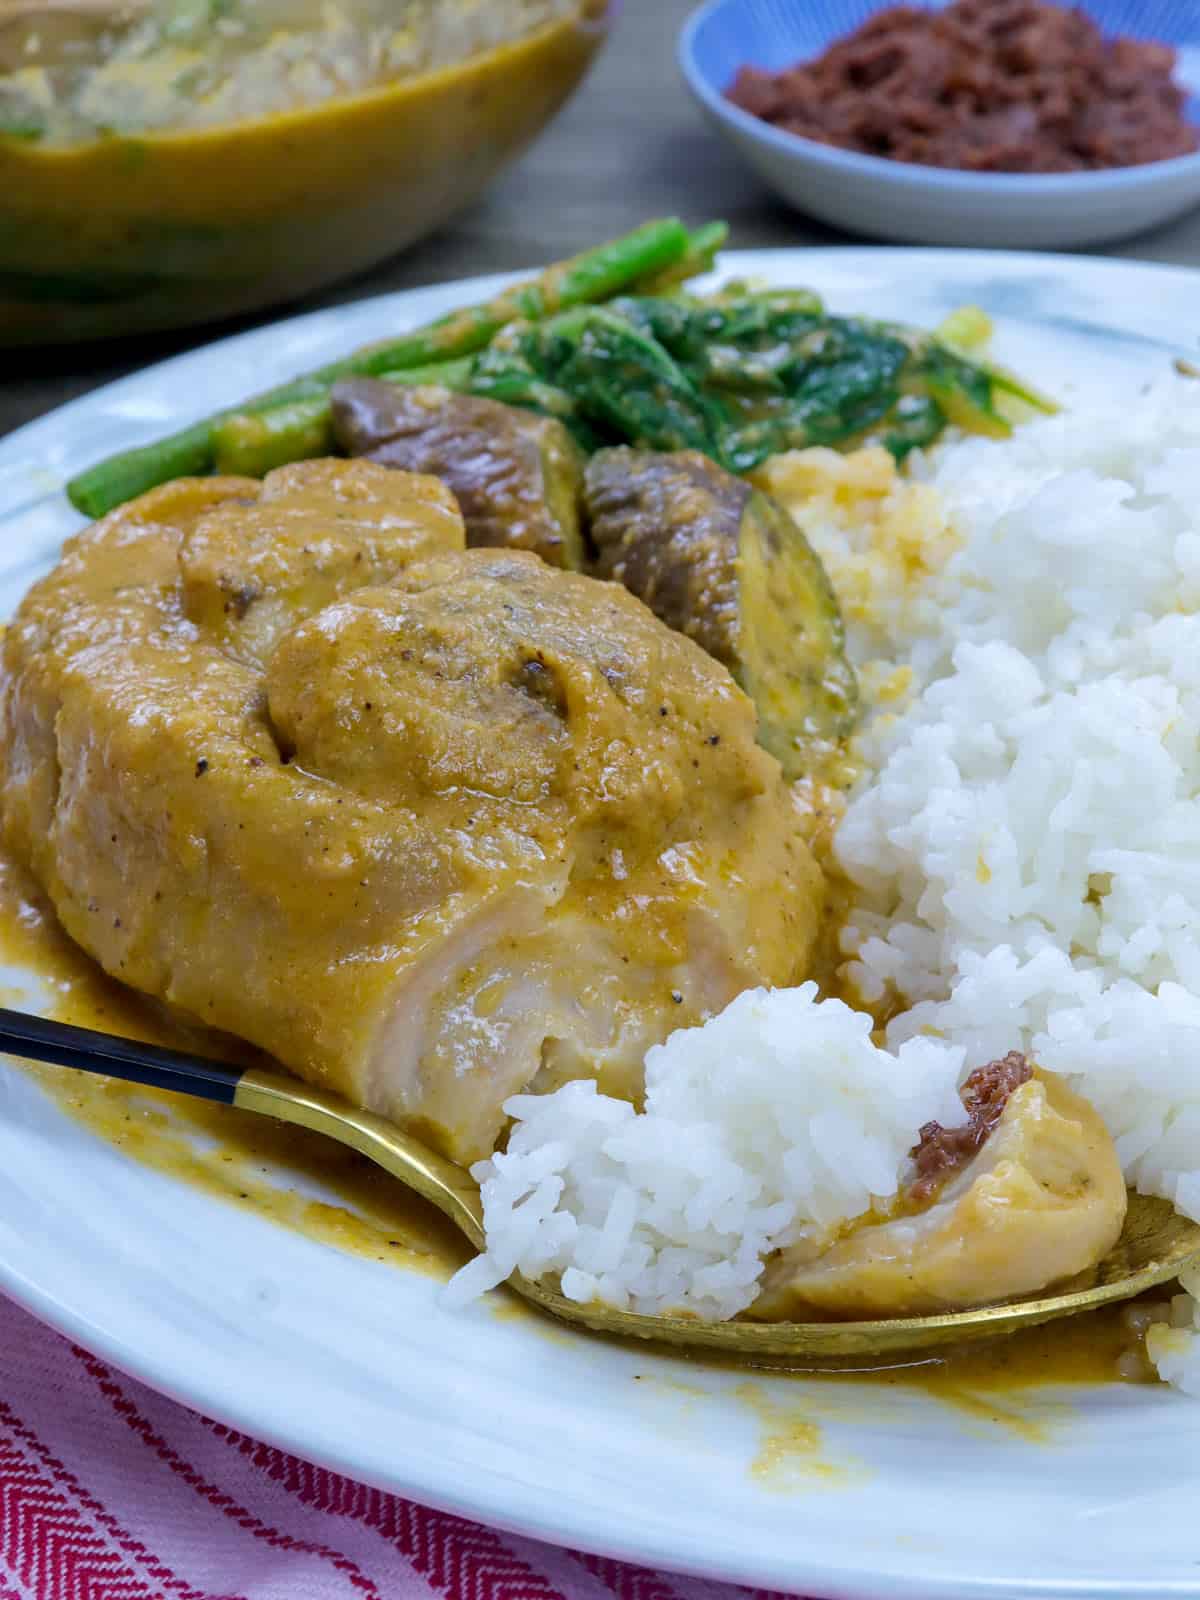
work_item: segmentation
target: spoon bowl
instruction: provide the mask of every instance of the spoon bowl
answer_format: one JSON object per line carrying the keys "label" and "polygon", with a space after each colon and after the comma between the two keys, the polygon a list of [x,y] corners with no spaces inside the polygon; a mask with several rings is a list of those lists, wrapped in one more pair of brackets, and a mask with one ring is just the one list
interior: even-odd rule
{"label": "spoon bowl", "polygon": [[[1036,1298],[927,1317],[890,1317],[864,1322],[703,1322],[695,1317],[651,1317],[594,1303],[585,1306],[518,1272],[509,1279],[509,1288],[554,1318],[613,1337],[716,1352],[750,1362],[787,1358],[790,1362],[863,1363],[991,1338],[1128,1299],[1174,1278],[1189,1262],[1200,1261],[1200,1225],[1182,1216],[1166,1201],[1132,1193],[1121,1236],[1108,1255],[1079,1282]],[[277,1074],[251,1069],[238,1082],[234,1106],[325,1134],[348,1145],[434,1204],[479,1250],[483,1250],[483,1202],[474,1177],[387,1121],[320,1090],[311,1090]]]}
{"label": "spoon bowl", "polygon": [[791,1367],[838,1367],[877,1366],[954,1346],[995,1338],[1128,1299],[1173,1279],[1186,1265],[1200,1259],[1200,1226],[1178,1215],[1167,1202],[1131,1194],[1125,1227],[1115,1249],[1089,1274],[1090,1286],[1008,1303],[937,1315],[860,1321],[758,1322],[740,1319],[712,1324],[688,1317],[644,1316],[597,1305],[580,1306],[537,1283],[515,1276],[509,1286],[553,1316],[607,1335],[711,1352],[752,1365],[782,1362]]}
{"label": "spoon bowl", "polygon": [[[578,1304],[544,1284],[515,1273],[509,1288],[554,1318],[609,1336],[718,1353],[750,1363],[785,1359],[794,1364],[865,1364],[999,1336],[1127,1299],[1173,1279],[1187,1264],[1200,1261],[1200,1225],[1178,1214],[1167,1201],[1131,1194],[1125,1224],[1117,1244],[1091,1271],[1054,1293],[1014,1302],[937,1315],[863,1321],[761,1322],[739,1319],[708,1323],[693,1317],[642,1315],[595,1303]],[[233,1101],[237,1106],[329,1135],[351,1146],[431,1202],[459,1228],[477,1250],[484,1247],[482,1201],[477,1183],[468,1173],[376,1115],[354,1109],[334,1095],[307,1088],[275,1074],[252,1069],[242,1074]]]}
{"label": "spoon bowl", "polygon": [[[787,1363],[794,1367],[880,1365],[912,1355],[999,1336],[1127,1299],[1173,1279],[1189,1264],[1200,1264],[1200,1225],[1180,1216],[1165,1201],[1131,1195],[1124,1229],[1115,1247],[1096,1267],[1052,1294],[938,1315],[865,1321],[759,1322],[742,1319],[708,1323],[692,1317],[641,1315],[596,1303],[580,1304],[517,1272],[508,1287],[549,1316],[606,1336],[716,1354],[749,1365]],[[439,1209],[480,1252],[485,1246],[482,1196],[472,1175],[381,1117],[282,1074],[256,1068],[241,1069],[220,1062],[15,1011],[0,1009],[0,1049],[16,1056],[121,1079],[223,1103],[330,1137],[360,1153]]]}

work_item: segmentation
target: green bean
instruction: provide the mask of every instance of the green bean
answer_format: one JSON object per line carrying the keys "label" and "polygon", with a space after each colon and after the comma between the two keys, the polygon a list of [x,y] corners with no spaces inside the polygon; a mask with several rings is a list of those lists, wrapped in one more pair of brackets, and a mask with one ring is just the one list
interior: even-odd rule
{"label": "green bean", "polygon": [[[242,476],[262,477],[275,468],[293,462],[333,453],[335,449],[330,396],[323,394],[315,398],[286,403],[266,411],[229,413],[212,425],[212,449],[216,472]],[[430,384],[453,388],[466,388],[473,365],[469,358],[453,362],[435,364],[401,373],[381,375],[381,380],[411,385]]]}
{"label": "green bean", "polygon": [[713,269],[716,256],[728,238],[729,225],[722,221],[705,224],[690,235],[687,248],[678,261],[636,283],[632,291],[639,295],[659,295],[671,291],[689,280]]}
{"label": "green bean", "polygon": [[239,413],[222,418],[212,428],[212,446],[215,469],[219,473],[241,476],[262,477],[275,468],[293,462],[331,454],[334,446],[330,403],[325,397],[313,400],[299,401],[261,413]]}
{"label": "green bean", "polygon": [[356,375],[377,375],[475,353],[484,348],[504,325],[519,318],[539,319],[563,308],[608,299],[625,287],[678,261],[687,251],[690,236],[681,221],[668,219],[645,224],[626,236],[550,268],[539,277],[512,288],[483,305],[444,316],[423,329],[373,345],[273,389],[155,443],[102,461],[75,477],[66,489],[74,506],[94,518],[133,497],[175,477],[206,472],[213,466],[213,432],[215,425],[232,412],[255,415],[323,395],[339,378]]}
{"label": "green bean", "polygon": [[202,475],[210,470],[213,462],[212,423],[206,420],[154,444],[124,452],[97,465],[70,482],[67,487],[68,496],[75,508],[90,517],[98,518],[114,508],[158,485],[183,477]]}
{"label": "green bean", "polygon": [[395,369],[483,350],[503,327],[514,321],[540,321],[568,308],[605,301],[630,284],[679,260],[688,248],[690,235],[677,218],[648,223],[625,237],[552,267],[538,278],[515,286],[484,305],[452,313],[403,340],[374,348],[392,353],[386,365]]}
{"label": "green bean", "polygon": [[466,391],[470,382],[475,362],[469,356],[453,360],[393,371],[381,372],[378,377],[383,381],[412,386],[427,385]]}

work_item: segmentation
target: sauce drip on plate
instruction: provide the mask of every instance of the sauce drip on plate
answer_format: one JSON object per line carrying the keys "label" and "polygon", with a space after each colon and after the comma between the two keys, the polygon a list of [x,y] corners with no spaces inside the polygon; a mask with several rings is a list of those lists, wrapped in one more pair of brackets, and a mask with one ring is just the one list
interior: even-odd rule
{"label": "sauce drip on plate", "polygon": [[[357,1153],[326,1138],[248,1112],[52,1066],[19,1063],[65,1113],[145,1166],[164,1172],[336,1248],[445,1279],[467,1259],[470,1248],[439,1214]],[[0,854],[0,962],[37,977],[50,993],[52,1014],[65,1022],[245,1064],[264,1059],[236,1040],[181,1021],[107,977],[63,932],[24,871]],[[2,998],[14,1007],[29,1005],[28,992],[10,989]]]}

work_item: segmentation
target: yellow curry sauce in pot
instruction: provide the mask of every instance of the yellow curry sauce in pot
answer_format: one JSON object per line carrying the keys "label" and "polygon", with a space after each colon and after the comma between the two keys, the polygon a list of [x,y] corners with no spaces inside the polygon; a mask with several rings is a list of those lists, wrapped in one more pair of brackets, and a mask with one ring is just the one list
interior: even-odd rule
{"label": "yellow curry sauce in pot", "polygon": [[[115,124],[105,127],[55,117],[52,96],[44,128],[35,117],[39,94],[18,94],[0,28],[0,346],[107,337],[227,317],[299,296],[358,271],[415,241],[467,204],[552,116],[577,85],[606,34],[607,0],[544,1],[545,20],[505,41],[453,60],[448,49],[431,70],[383,76],[345,93],[328,93],[287,104],[263,94],[269,113],[220,121],[152,125],[152,114],[118,116],[124,100],[114,96]],[[126,77],[175,66],[179,106],[186,104],[187,73],[203,70],[203,50],[199,64],[151,56],[126,66]]]}

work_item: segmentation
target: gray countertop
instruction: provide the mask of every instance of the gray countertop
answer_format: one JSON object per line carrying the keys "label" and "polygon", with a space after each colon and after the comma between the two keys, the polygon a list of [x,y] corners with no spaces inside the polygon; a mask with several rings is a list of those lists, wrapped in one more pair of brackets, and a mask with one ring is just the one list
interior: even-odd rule
{"label": "gray countertop", "polygon": [[[674,61],[675,37],[694,0],[627,0],[624,17],[600,62],[578,95],[528,154],[465,215],[430,240],[368,274],[289,311],[490,271],[531,267],[617,234],[651,216],[675,213],[693,221],[722,216],[731,223],[734,246],[795,245],[851,242],[848,238],[779,205],[705,126],[681,84]],[[112,378],[215,336],[213,329],[115,344],[2,354],[3,380],[0,390],[0,434]],[[1111,254],[1200,266],[1200,210],[1181,221],[1113,248]]]}

